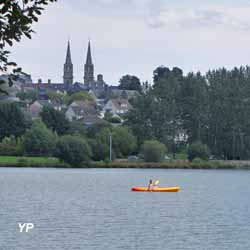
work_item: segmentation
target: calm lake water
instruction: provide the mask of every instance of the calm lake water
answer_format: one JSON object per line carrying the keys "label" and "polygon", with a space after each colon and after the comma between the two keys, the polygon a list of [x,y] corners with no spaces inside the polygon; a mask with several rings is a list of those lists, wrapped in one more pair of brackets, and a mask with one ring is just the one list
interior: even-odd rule
{"label": "calm lake water", "polygon": [[[245,250],[250,249],[250,171],[214,170],[163,170],[109,169],[105,170],[91,169],[28,169],[0,168],[0,249],[7,250],[69,250],[73,249],[88,250],[106,250],[129,249],[137,250],[188,249]],[[146,185],[150,178],[159,179],[162,186],[171,186],[180,185],[181,189],[180,193],[136,193],[130,192],[130,187],[138,185]],[[34,228],[27,233],[20,233],[18,223],[29,223],[34,223]]]}

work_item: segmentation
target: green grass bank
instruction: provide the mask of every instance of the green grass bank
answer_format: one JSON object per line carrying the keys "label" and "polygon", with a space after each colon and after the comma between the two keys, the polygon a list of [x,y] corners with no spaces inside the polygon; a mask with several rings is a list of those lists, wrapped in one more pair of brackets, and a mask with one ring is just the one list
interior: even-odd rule
{"label": "green grass bank", "polygon": [[[92,162],[84,163],[81,168],[138,168],[145,169],[149,168],[170,169],[250,169],[250,161],[217,161],[197,162],[191,163],[185,160],[174,160],[161,163],[156,163],[134,162],[127,162],[125,161],[121,162],[117,161],[111,162]],[[4,156],[0,156],[0,167],[23,167],[46,168],[74,168],[65,163],[60,162],[58,159],[50,157],[26,157]]]}
{"label": "green grass bank", "polygon": [[50,168],[65,167],[70,167],[66,164],[62,163],[57,159],[56,158],[44,157],[25,157],[7,156],[0,156],[0,167],[35,167],[40,168],[44,167],[47,168],[52,167]]}

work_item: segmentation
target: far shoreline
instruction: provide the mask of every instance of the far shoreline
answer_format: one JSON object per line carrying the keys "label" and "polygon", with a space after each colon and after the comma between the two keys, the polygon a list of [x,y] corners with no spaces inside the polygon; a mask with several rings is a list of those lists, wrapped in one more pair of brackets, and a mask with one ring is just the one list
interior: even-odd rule
{"label": "far shoreline", "polygon": [[216,160],[197,162],[191,162],[183,160],[174,160],[166,162],[158,163],[138,162],[130,161],[126,161],[118,162],[120,161],[106,162],[86,162],[81,165],[83,166],[71,166],[67,164],[51,158],[44,159],[40,161],[38,160],[35,161],[33,158],[29,160],[29,157],[23,159],[22,157],[14,161],[6,161],[0,160],[0,168],[50,168],[73,169],[127,169],[197,169],[201,170],[217,169],[217,170],[228,169],[250,170],[250,161],[232,161]]}

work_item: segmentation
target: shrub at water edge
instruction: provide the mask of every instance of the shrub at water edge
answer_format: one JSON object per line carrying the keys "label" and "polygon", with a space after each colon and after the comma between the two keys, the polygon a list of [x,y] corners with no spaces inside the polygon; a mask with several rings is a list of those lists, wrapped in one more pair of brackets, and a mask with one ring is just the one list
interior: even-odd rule
{"label": "shrub at water edge", "polygon": [[145,161],[148,162],[162,162],[164,159],[165,154],[167,150],[165,145],[156,140],[148,140],[150,141],[145,141],[143,145],[142,146],[142,153]]}
{"label": "shrub at water edge", "polygon": [[189,161],[193,161],[195,158],[199,158],[203,160],[208,160],[210,155],[210,151],[207,145],[200,142],[195,142],[189,146],[187,151],[188,155],[188,159]]}
{"label": "shrub at water edge", "polygon": [[55,156],[59,158],[60,160],[65,162],[69,164],[73,167],[81,167],[84,162],[89,161],[92,155],[91,149],[87,142],[82,138],[78,136],[65,135],[60,138],[56,146]]}
{"label": "shrub at water edge", "polygon": [[55,148],[57,137],[51,130],[47,128],[45,124],[40,120],[36,120],[30,129],[25,132],[23,139],[23,146],[26,153],[30,155],[37,156],[49,156],[53,155]]}

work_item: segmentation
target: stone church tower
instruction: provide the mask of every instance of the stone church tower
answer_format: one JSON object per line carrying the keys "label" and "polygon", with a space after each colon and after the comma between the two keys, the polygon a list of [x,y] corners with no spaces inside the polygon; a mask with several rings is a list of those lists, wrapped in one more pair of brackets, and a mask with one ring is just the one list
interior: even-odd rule
{"label": "stone church tower", "polygon": [[69,41],[68,44],[66,57],[66,60],[64,66],[63,83],[66,85],[72,85],[73,83],[73,65],[71,60],[70,43]]}
{"label": "stone church tower", "polygon": [[93,87],[91,86],[95,85],[94,72],[94,66],[92,62],[91,52],[91,48],[90,43],[89,41],[88,46],[87,57],[86,62],[84,68],[84,84],[89,87]]}

